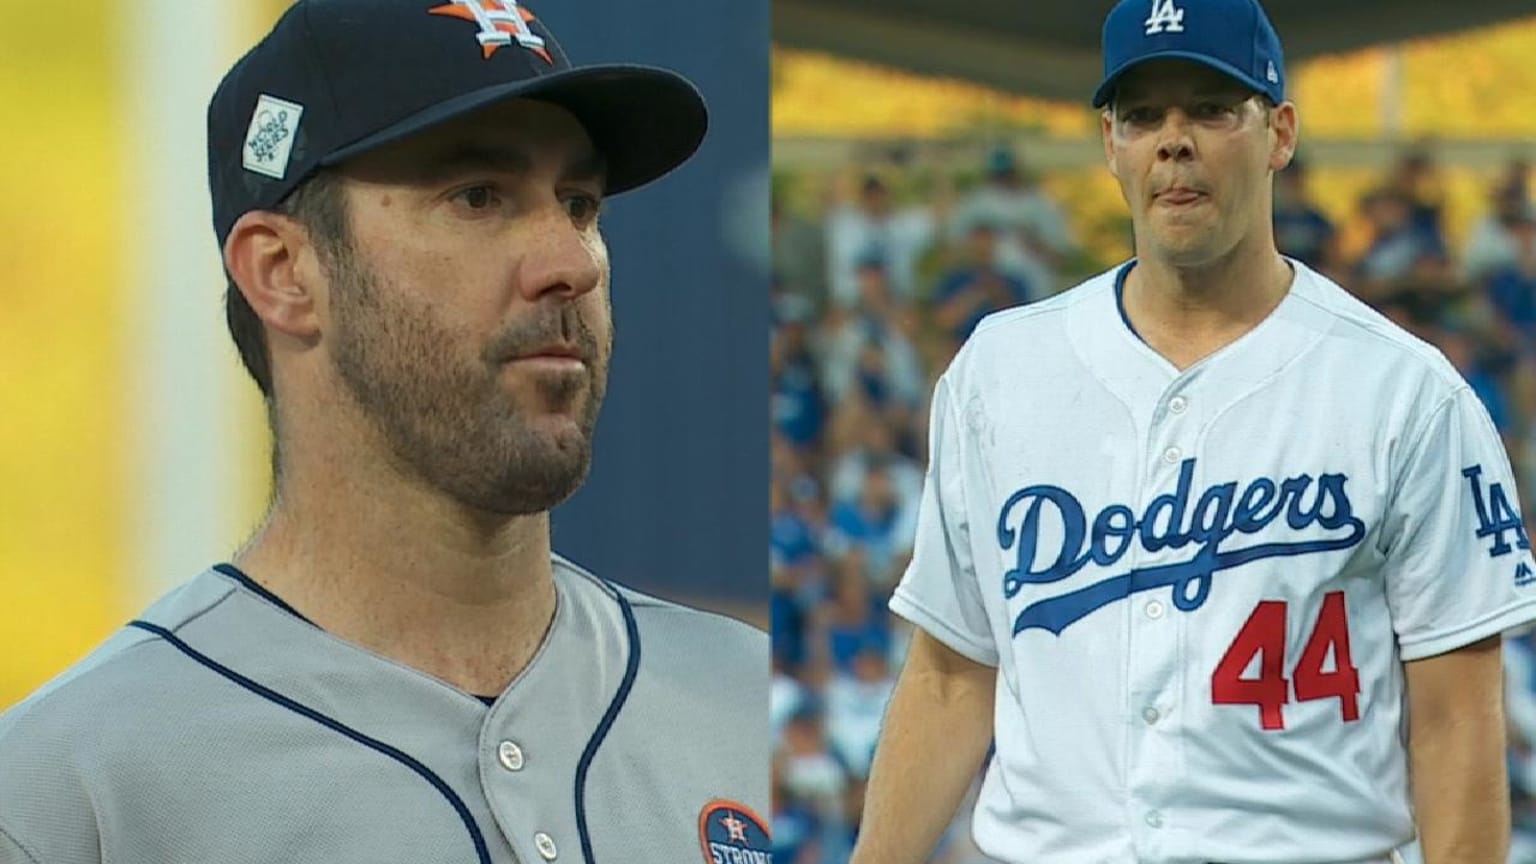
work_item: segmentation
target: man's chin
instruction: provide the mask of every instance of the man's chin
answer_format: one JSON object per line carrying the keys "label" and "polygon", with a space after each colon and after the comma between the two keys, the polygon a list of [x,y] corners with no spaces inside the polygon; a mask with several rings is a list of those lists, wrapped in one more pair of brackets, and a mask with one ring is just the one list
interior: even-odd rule
{"label": "man's chin", "polygon": [[536,467],[525,465],[506,471],[492,487],[470,497],[464,502],[479,509],[507,516],[526,516],[549,511],[572,496],[586,479],[590,466],[590,450],[577,444],[556,453],[544,453],[547,458]]}

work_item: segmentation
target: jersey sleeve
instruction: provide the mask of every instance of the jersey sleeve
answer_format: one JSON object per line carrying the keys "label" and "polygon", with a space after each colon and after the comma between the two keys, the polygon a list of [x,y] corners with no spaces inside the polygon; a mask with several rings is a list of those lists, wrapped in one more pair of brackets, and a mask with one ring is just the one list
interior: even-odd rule
{"label": "jersey sleeve", "polygon": [[912,558],[890,601],[890,609],[960,654],[979,663],[996,666],[999,660],[970,552],[969,532],[960,449],[961,428],[954,409],[952,393],[945,377],[935,387],[931,409],[928,464],[918,511]]}
{"label": "jersey sleeve", "polygon": [[1463,386],[1435,409],[1415,443],[1410,445],[1383,523],[1382,550],[1386,556],[1386,594],[1403,661],[1445,653],[1536,619],[1536,566],[1532,560],[1529,538],[1519,512],[1519,500],[1508,458],[1486,411],[1471,389]]}

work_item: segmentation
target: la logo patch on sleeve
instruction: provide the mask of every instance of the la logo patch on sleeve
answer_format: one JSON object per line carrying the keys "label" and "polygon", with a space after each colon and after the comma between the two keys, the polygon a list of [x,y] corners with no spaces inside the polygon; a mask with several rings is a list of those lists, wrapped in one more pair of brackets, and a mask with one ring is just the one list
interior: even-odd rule
{"label": "la logo patch on sleeve", "polygon": [[699,816],[699,831],[701,846],[706,864],[772,864],[770,836],[766,823],[754,811],[736,802],[717,798],[705,805]]}

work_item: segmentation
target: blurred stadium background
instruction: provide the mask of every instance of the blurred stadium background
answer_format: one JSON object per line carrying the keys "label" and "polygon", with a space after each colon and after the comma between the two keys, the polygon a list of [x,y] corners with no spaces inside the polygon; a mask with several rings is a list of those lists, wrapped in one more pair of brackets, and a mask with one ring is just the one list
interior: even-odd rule
{"label": "blurred stadium background", "polygon": [[[7,266],[0,317],[0,710],[72,663],[163,591],[226,558],[247,538],[266,502],[268,441],[257,393],[240,368],[223,323],[221,264],[211,230],[206,185],[204,111],[219,77],[279,16],[287,0],[135,0],[125,3],[60,4],[0,0],[0,114],[6,147],[0,162],[0,254]],[[767,602],[761,551],[766,525],[767,436],[759,393],[767,374],[768,192],[767,3],[695,4],[680,0],[634,4],[611,0],[529,0],[572,55],[581,61],[624,60],[671,66],[695,79],[712,105],[711,134],[693,163],[669,181],[614,201],[605,220],[613,262],[617,352],[588,487],[555,513],[556,549],[616,581],[767,624]]]}
{"label": "blurred stadium background", "polygon": [[[773,27],[774,300],[771,409],[776,864],[836,864],[847,861],[880,720],[910,633],[884,606],[907,558],[924,467],[928,393],[965,334],[989,310],[1043,298],[1128,257],[1130,225],[1117,186],[1102,165],[1097,116],[1086,104],[1099,74],[1098,31],[1109,2],[1028,5],[990,0],[939,5],[908,0],[775,0]],[[1536,21],[1527,2],[1466,3],[1270,0],[1267,5],[1286,45],[1291,87],[1301,118],[1300,164],[1277,177],[1277,233],[1284,251],[1313,264],[1446,353],[1485,401],[1518,468],[1525,514],[1536,513],[1536,232],[1530,160],[1536,157]],[[1536,861],[1536,761],[1536,642],[1508,640],[1511,767],[1517,832],[1514,861]],[[967,802],[934,860],[948,864],[984,861],[970,844]]]}

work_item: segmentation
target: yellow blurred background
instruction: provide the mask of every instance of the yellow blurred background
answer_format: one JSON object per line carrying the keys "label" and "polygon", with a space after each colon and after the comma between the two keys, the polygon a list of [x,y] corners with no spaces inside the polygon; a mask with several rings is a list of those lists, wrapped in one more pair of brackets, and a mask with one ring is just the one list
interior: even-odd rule
{"label": "yellow blurred background", "polygon": [[[0,163],[0,254],[7,266],[0,317],[0,709],[12,703],[80,657],[164,589],[196,571],[158,572],[166,549],[186,530],[185,561],[228,555],[254,523],[264,497],[265,432],[254,390],[244,379],[232,349],[221,346],[215,368],[188,370],[172,321],[209,331],[186,341],[223,340],[221,296],[223,284],[208,213],[204,162],[187,158],[168,165],[164,148],[201,153],[203,112],[220,74],[282,11],[282,0],[60,4],[0,0],[0,107],[6,144]],[[224,417],[195,417],[165,385],[188,371],[230,401]],[[207,494],[234,503],[185,520],[163,501],[167,483],[208,484]],[[228,439],[213,470],[201,454],[189,454],[181,475],[167,480],[165,462],[196,437]],[[190,265],[172,257],[159,239],[166,233],[203,251]],[[157,182],[169,171],[176,183]]]}

